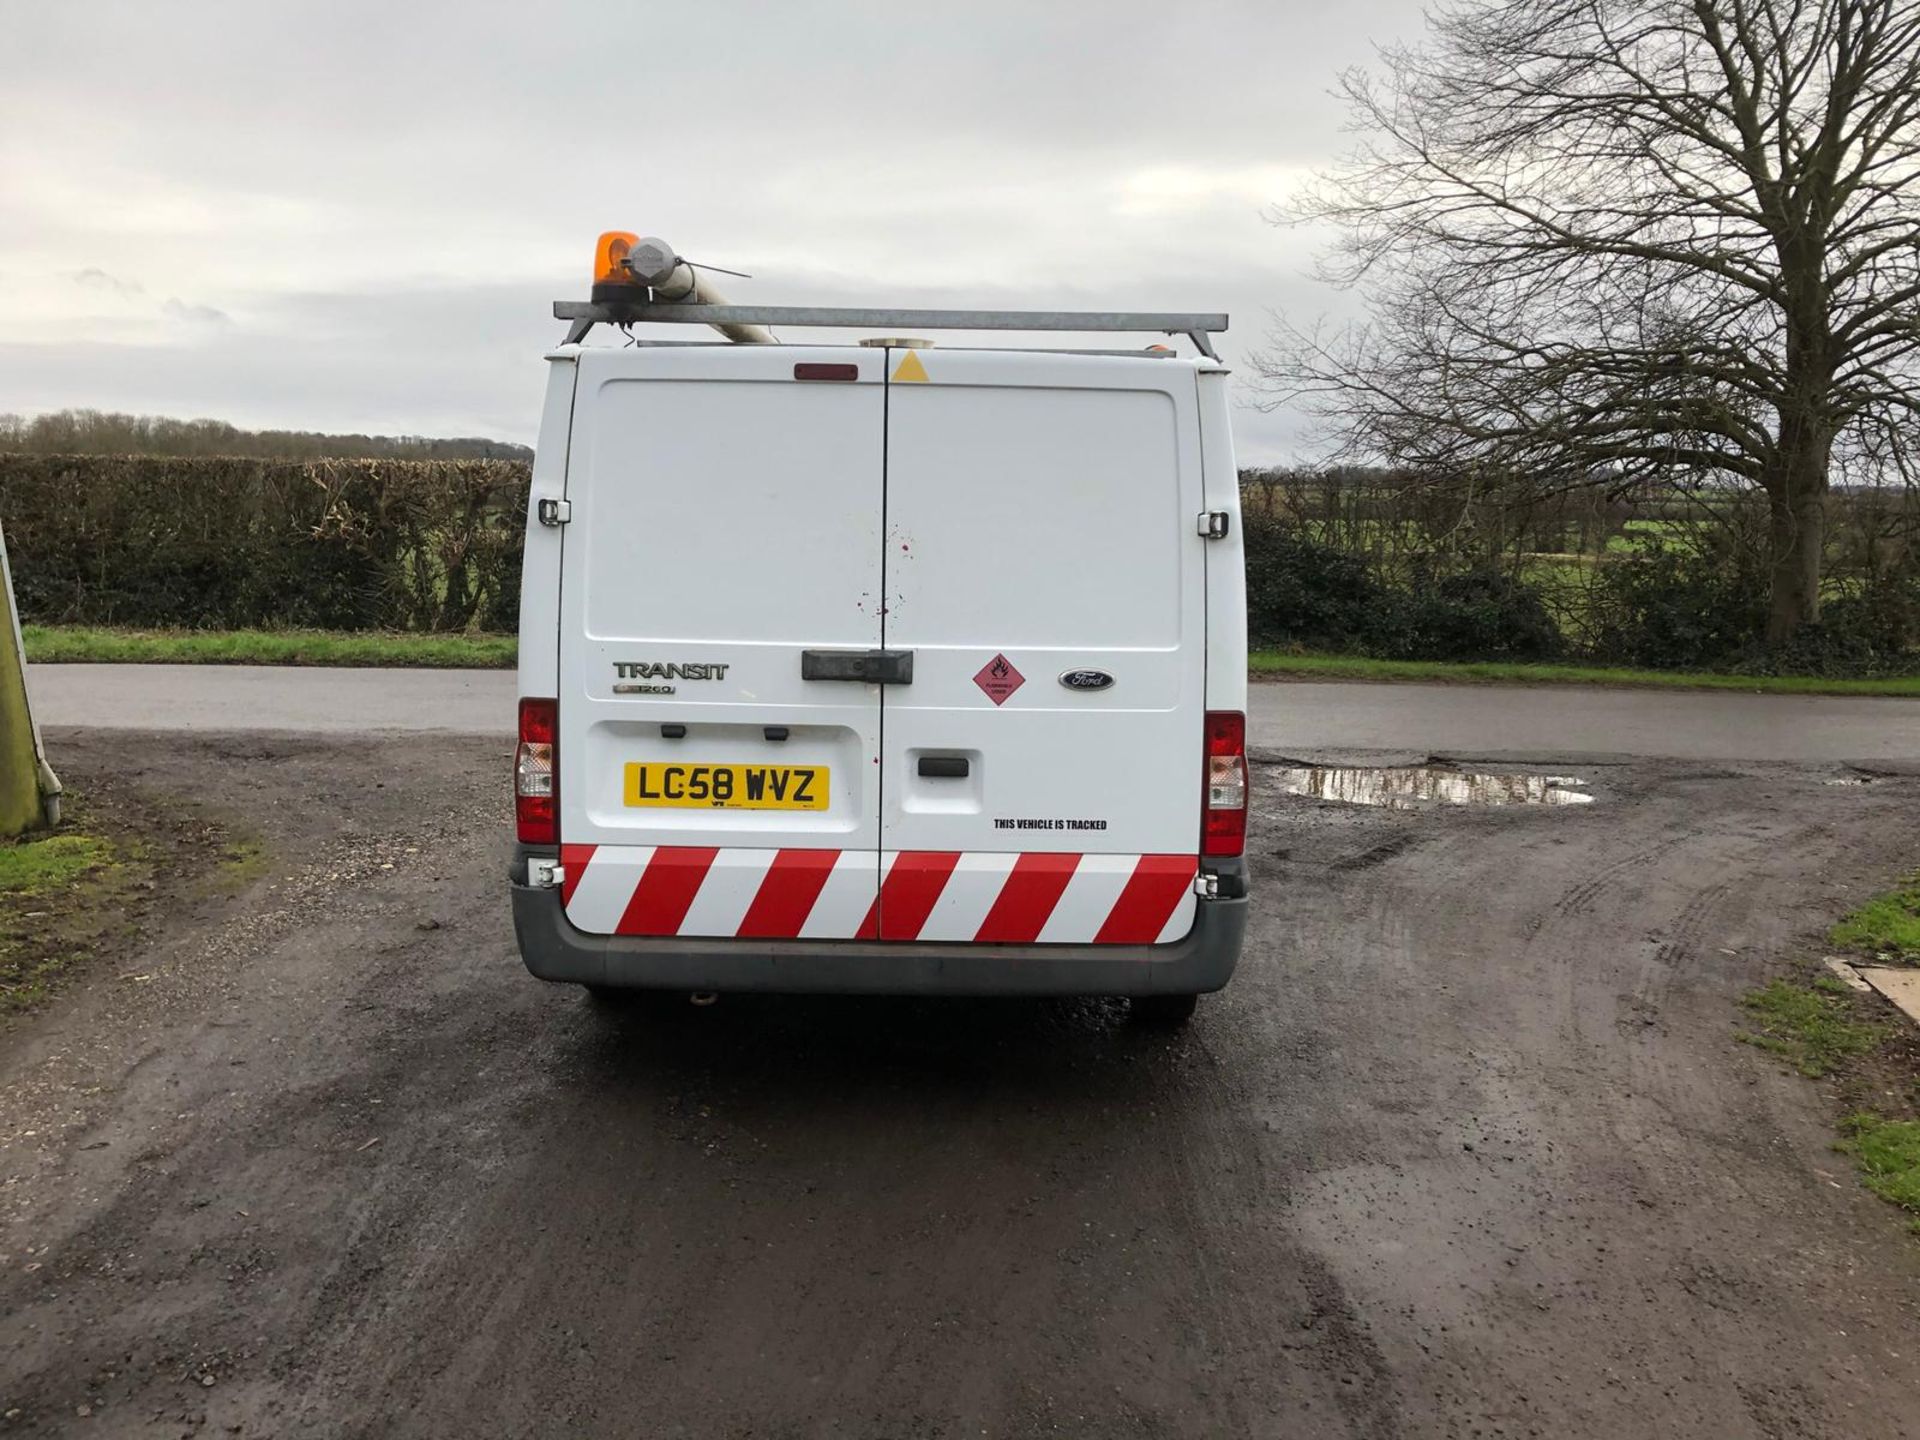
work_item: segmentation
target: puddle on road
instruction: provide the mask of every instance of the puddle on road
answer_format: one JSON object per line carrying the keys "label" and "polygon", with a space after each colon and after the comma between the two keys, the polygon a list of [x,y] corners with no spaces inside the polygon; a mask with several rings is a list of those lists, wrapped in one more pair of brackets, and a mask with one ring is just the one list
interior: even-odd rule
{"label": "puddle on road", "polygon": [[1579,805],[1592,803],[1594,796],[1584,790],[1585,781],[1575,776],[1469,773],[1435,765],[1391,768],[1310,767],[1280,768],[1275,774],[1282,793],[1348,804],[1406,808],[1437,802],[1458,805]]}

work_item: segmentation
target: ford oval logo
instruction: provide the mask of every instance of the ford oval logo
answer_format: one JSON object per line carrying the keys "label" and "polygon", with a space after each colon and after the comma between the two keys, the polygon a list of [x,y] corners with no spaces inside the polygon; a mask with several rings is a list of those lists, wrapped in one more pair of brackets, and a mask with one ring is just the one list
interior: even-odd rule
{"label": "ford oval logo", "polygon": [[1072,669],[1064,672],[1059,676],[1059,683],[1065,687],[1074,690],[1095,691],[1107,689],[1114,684],[1114,678],[1110,673],[1096,669]]}

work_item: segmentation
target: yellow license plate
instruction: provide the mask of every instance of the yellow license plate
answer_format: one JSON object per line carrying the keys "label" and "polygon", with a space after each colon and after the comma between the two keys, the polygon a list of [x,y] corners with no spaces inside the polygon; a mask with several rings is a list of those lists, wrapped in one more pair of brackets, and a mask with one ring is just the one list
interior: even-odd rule
{"label": "yellow license plate", "polygon": [[628,807],[646,807],[821,810],[828,808],[830,770],[825,766],[632,762],[625,765],[624,800]]}

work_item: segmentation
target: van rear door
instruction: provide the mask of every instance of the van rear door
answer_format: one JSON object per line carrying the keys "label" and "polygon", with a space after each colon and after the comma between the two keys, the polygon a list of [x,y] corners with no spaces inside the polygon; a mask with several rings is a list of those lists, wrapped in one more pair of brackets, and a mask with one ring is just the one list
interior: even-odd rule
{"label": "van rear door", "polygon": [[1168,943],[1192,925],[1203,784],[1206,542],[1195,530],[1203,499],[1194,368],[1175,359],[937,350],[889,351],[884,644],[913,652],[912,684],[886,687],[883,706],[880,928],[884,939],[1004,943]]}
{"label": "van rear door", "polygon": [[582,351],[569,456],[560,613],[559,786],[564,905],[571,924],[593,934],[849,938],[868,921],[878,884],[879,684],[803,678],[805,651],[865,653],[881,646],[884,351],[836,348],[711,345]]}

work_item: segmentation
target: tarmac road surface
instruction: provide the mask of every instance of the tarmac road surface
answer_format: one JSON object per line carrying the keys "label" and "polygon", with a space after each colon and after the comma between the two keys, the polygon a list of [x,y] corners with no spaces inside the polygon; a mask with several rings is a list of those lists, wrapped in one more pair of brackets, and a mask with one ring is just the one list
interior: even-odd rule
{"label": "tarmac road surface", "polygon": [[1178,1036],[1138,1030],[1112,1002],[924,1002],[726,997],[714,1008],[607,1012],[520,969],[506,916],[503,739],[54,731],[55,757],[80,792],[108,775],[158,796],[210,796],[263,832],[271,870],[240,900],[182,897],[172,921],[0,1035],[0,1412],[23,1433],[129,1436],[1798,1436],[1919,1434],[1920,1246],[1848,1173],[1821,1090],[1734,1038],[1741,994],[1811,948],[1834,913],[1913,864],[1920,847],[1920,778],[1802,764],[1641,761],[1584,768],[1591,805],[1383,811],[1280,795],[1274,766],[1256,766],[1257,907],[1240,976]]}
{"label": "tarmac road surface", "polygon": [[[1250,730],[1254,745],[1287,751],[1339,748],[1491,757],[1535,755],[1827,761],[1920,760],[1920,701],[1866,697],[1757,695],[1720,691],[1679,692],[1622,689],[1292,682],[1256,684],[1250,695]],[[515,677],[511,672],[198,666],[54,665],[30,667],[29,684],[42,725],[183,730],[263,729],[331,733],[398,731],[505,734],[514,726]]]}

